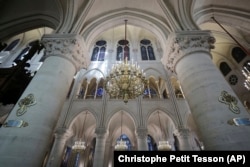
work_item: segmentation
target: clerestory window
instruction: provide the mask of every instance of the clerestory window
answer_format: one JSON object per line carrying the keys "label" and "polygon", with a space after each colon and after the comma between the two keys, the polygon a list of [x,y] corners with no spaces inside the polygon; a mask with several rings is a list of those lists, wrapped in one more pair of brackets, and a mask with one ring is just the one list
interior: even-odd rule
{"label": "clerestory window", "polygon": [[144,39],[140,41],[141,53],[142,60],[155,60],[155,57],[151,41],[146,39]]}
{"label": "clerestory window", "polygon": [[104,61],[105,57],[106,48],[107,46],[107,42],[103,40],[98,40],[100,41],[97,41],[94,47],[93,52],[91,57],[91,61]]}

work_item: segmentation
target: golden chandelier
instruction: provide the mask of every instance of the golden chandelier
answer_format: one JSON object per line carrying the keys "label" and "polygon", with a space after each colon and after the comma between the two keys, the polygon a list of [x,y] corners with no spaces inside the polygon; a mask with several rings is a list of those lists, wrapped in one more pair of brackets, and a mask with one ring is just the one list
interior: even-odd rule
{"label": "golden chandelier", "polygon": [[[122,63],[115,64],[106,78],[104,82],[104,87],[106,91],[110,96],[112,98],[123,98],[123,100],[126,104],[128,101],[128,99],[133,99],[143,94],[147,81],[142,69],[137,64],[129,63],[128,62],[128,58],[127,53],[123,52],[123,56],[124,60]],[[126,26],[127,20],[125,20],[125,42],[126,40]]]}
{"label": "golden chandelier", "polygon": [[115,150],[118,151],[124,151],[128,150],[128,147],[126,141],[123,141],[122,138],[122,133],[123,135],[122,130],[122,125],[123,119],[122,114],[123,116],[123,111],[121,111],[121,131],[120,140],[118,140],[116,145],[115,146]]}
{"label": "golden chandelier", "polygon": [[[161,151],[171,151],[172,148],[168,141],[164,140],[161,140],[159,141],[158,150]],[[161,122],[160,118],[159,111],[157,111],[158,115],[159,122],[161,131],[163,136],[162,135],[162,139],[166,138],[165,137],[165,134],[163,130],[162,129]]]}

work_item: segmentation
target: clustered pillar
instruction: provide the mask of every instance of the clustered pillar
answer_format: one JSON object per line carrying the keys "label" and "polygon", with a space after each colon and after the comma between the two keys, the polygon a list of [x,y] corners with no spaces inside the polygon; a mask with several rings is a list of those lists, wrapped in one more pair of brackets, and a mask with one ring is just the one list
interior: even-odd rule
{"label": "clustered pillar", "polygon": [[[187,101],[189,105],[195,121],[198,127],[206,150],[250,150],[250,128],[246,126],[236,126],[229,124],[230,120],[237,117],[243,118],[250,117],[242,104],[219,70],[213,63],[211,59],[210,49],[213,49],[215,40],[211,35],[209,31],[184,31],[178,32],[169,35],[169,42],[167,45],[169,48],[169,52],[163,57],[162,62],[168,69],[177,74]],[[235,108],[231,106],[234,105],[233,100],[237,102]],[[240,110],[240,112],[233,111],[236,108]]]}
{"label": "clustered pillar", "polygon": [[105,145],[106,141],[106,130],[103,128],[97,128],[96,131],[96,142],[94,158],[94,162],[93,167],[98,167],[103,166],[104,162]]}
{"label": "clustered pillar", "polygon": [[52,149],[51,150],[50,155],[48,160],[47,165],[46,167],[55,167],[60,166],[62,162],[63,154],[65,150],[66,143],[67,141],[73,134],[72,132],[64,128],[60,128],[56,130],[55,137]]}
{"label": "clustered pillar", "polygon": [[147,134],[147,129],[145,128],[138,128],[136,132],[137,136],[137,138],[138,150],[143,151],[147,151],[148,149],[147,136],[148,132]]}
{"label": "clustered pillar", "polygon": [[[53,132],[63,105],[66,98],[76,72],[78,70],[84,66],[83,49],[83,40],[81,36],[72,34],[52,34],[43,36],[42,41],[46,49],[45,52],[45,61],[24,92],[16,105],[11,112],[6,121],[11,120],[22,120],[26,122],[28,126],[19,128],[4,127],[0,129],[0,150],[1,148],[0,157],[1,166],[9,167],[18,166],[42,166],[45,162],[45,158],[49,153],[53,136]],[[33,98],[32,105],[30,105],[21,100],[27,99],[31,93]],[[26,108],[26,112],[16,113]],[[22,101],[22,105],[18,104]]]}

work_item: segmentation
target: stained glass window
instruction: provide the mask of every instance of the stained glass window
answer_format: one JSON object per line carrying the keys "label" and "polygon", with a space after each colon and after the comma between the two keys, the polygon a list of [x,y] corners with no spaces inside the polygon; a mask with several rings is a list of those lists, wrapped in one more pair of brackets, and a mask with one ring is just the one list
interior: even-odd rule
{"label": "stained glass window", "polygon": [[106,46],[107,48],[106,41],[102,40],[98,41],[97,41],[94,47],[91,58],[91,61],[104,61],[105,58]]}
{"label": "stained glass window", "polygon": [[96,96],[100,97],[103,96],[103,88],[98,88],[96,94]]}
{"label": "stained glass window", "polygon": [[126,40],[120,40],[119,42],[118,40],[117,49],[117,54],[116,59],[117,61],[121,61],[125,59],[127,56],[127,60],[130,60],[130,53],[129,42]]}
{"label": "stained glass window", "polygon": [[231,70],[230,66],[225,62],[222,62],[220,65],[220,69],[223,75],[226,76]]}
{"label": "stained glass window", "polygon": [[8,44],[0,42],[0,53],[5,47],[6,49],[7,45]]}
{"label": "stained glass window", "polygon": [[234,47],[232,50],[232,55],[234,59],[237,63],[239,63],[246,57],[246,53],[239,47]]}
{"label": "stained glass window", "polygon": [[148,60],[146,48],[145,46],[141,46],[141,52],[142,60]]}
{"label": "stained glass window", "polygon": [[144,39],[140,41],[141,49],[141,54],[142,60],[155,60],[155,57],[151,41],[146,39]]}
{"label": "stained glass window", "polygon": [[8,45],[5,49],[4,51],[10,51],[19,43],[20,39],[17,39],[15,40]]}
{"label": "stained glass window", "polygon": [[126,141],[126,145],[128,146],[128,151],[132,149],[132,145],[130,140],[126,134],[122,134],[117,140],[117,142],[121,140],[122,139],[124,141]]}
{"label": "stained glass window", "polygon": [[150,88],[148,89],[147,87],[144,91],[144,96],[149,96],[149,95],[153,96],[157,96],[157,94],[155,90]]}
{"label": "stained glass window", "polygon": [[24,56],[28,54],[29,52],[30,47],[25,47],[27,48],[24,48],[16,58],[14,61],[16,63],[21,62],[19,61],[23,60]]}
{"label": "stained glass window", "polygon": [[157,150],[157,146],[153,139],[149,134],[147,137],[148,149],[149,151],[153,151]]}

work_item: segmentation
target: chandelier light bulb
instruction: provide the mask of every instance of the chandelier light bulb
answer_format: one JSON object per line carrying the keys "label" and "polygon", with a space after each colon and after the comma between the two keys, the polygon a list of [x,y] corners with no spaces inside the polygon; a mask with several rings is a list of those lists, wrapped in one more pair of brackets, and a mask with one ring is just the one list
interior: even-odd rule
{"label": "chandelier light bulb", "polygon": [[122,139],[116,142],[118,143],[115,145],[115,150],[118,151],[125,151],[129,148],[128,147],[126,143],[126,141],[123,141]]}
{"label": "chandelier light bulb", "polygon": [[106,79],[104,82],[106,92],[113,98],[122,98],[125,103],[127,103],[129,99],[133,99],[143,94],[145,87],[145,85],[147,82],[145,75],[139,66],[133,64],[129,64],[127,60],[125,58],[125,62],[113,65],[113,69],[112,67],[110,74],[106,77]]}
{"label": "chandelier light bulb", "polygon": [[158,150],[161,151],[171,151],[171,147],[172,148],[168,141],[159,141]]}
{"label": "chandelier light bulb", "polygon": [[79,141],[75,141],[74,145],[72,147],[73,150],[79,152],[84,151],[86,149],[85,142],[80,140]]}
{"label": "chandelier light bulb", "polygon": [[[247,67],[245,66],[244,65],[242,72],[242,73],[245,78],[244,85],[247,90],[250,90],[250,73]],[[246,65],[250,67],[249,63]]]}

